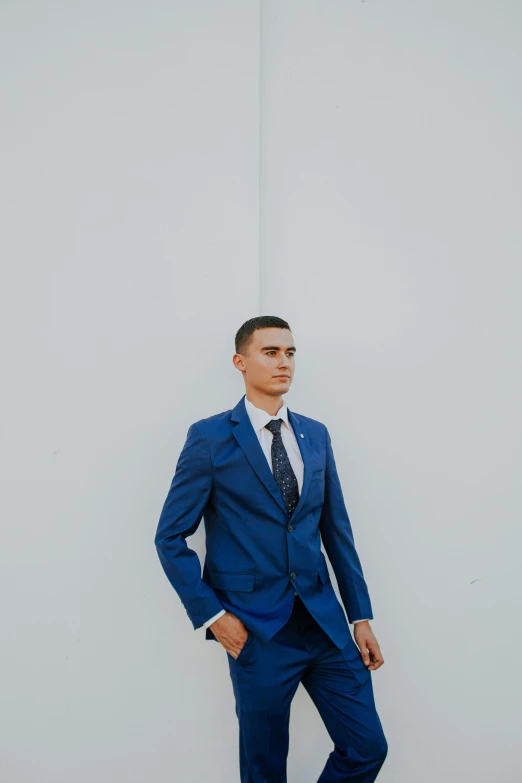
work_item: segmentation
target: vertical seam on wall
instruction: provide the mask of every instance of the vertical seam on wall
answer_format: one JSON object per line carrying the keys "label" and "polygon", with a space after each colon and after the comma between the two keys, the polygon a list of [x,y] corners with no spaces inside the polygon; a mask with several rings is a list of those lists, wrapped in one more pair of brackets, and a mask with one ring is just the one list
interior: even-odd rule
{"label": "vertical seam on wall", "polygon": [[258,250],[257,254],[258,270],[258,315],[262,315],[262,288],[261,284],[262,276],[262,131],[263,89],[263,0],[259,0],[259,60],[258,65],[259,69],[258,80],[258,179]]}

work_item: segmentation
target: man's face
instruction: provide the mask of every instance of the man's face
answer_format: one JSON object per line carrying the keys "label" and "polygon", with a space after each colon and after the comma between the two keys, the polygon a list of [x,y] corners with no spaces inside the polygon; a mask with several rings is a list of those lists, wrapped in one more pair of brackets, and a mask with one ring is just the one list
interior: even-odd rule
{"label": "man's face", "polygon": [[289,389],[292,382],[295,366],[295,347],[291,330],[273,327],[256,330],[252,336],[247,355],[235,354],[234,362],[239,369],[244,372],[246,386],[260,393],[278,396],[286,393]]}

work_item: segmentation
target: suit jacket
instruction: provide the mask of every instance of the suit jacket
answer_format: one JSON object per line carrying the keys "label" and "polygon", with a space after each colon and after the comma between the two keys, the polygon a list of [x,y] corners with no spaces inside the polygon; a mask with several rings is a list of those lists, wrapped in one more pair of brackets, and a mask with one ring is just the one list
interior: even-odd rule
{"label": "suit jacket", "polygon": [[[372,608],[343,495],[327,427],[320,422],[288,409],[288,417],[301,451],[304,468],[303,482],[298,504],[289,518],[279,489],[247,413],[243,396],[234,408],[196,422],[190,426],[158,523],[155,540],[158,555],[166,575],[182,602],[195,629],[223,608],[233,612],[254,634],[267,642],[286,623],[293,604],[295,589],[318,624],[340,649],[351,640],[349,626],[330,579],[327,563],[321,548],[322,541],[336,577],[340,595],[350,623],[362,618],[373,619]],[[185,539],[197,530],[203,516],[205,525],[206,551],[203,572],[196,552],[188,547]],[[206,628],[205,639],[216,639],[210,628]]]}

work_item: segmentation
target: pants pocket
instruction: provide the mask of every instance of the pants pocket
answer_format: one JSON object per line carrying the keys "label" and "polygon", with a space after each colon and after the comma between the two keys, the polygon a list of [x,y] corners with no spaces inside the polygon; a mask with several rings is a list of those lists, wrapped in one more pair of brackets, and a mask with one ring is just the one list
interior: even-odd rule
{"label": "pants pocket", "polygon": [[359,648],[352,638],[342,650],[343,657],[349,665],[352,672],[361,685],[364,685],[371,677],[371,672],[364,663]]}
{"label": "pants pocket", "polygon": [[253,638],[253,634],[251,630],[247,628],[247,634],[248,632],[247,638],[244,643],[240,651],[238,656],[235,660],[236,662],[242,664],[247,654],[252,642]]}

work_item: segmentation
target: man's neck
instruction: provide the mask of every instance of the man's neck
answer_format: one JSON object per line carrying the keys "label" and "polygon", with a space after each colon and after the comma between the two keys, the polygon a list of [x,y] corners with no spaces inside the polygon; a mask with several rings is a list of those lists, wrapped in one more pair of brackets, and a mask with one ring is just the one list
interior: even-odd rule
{"label": "man's neck", "polygon": [[284,405],[284,401],[281,395],[277,396],[261,395],[250,390],[246,392],[246,398],[256,407],[265,411],[271,416],[275,416],[280,409]]}

